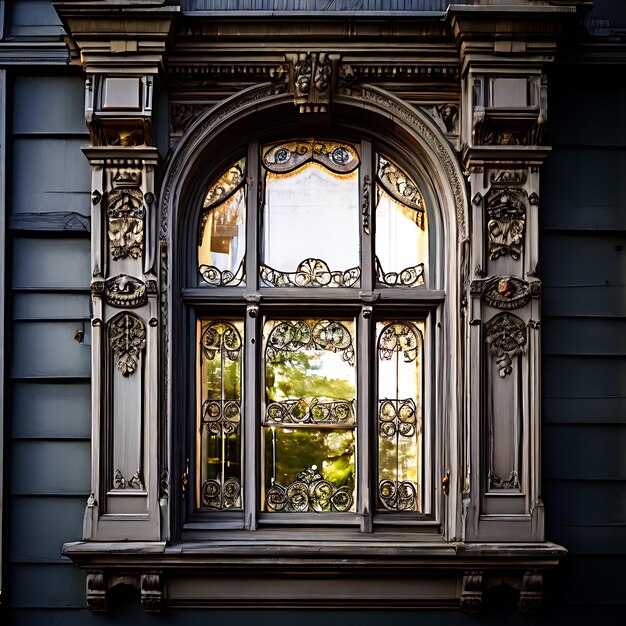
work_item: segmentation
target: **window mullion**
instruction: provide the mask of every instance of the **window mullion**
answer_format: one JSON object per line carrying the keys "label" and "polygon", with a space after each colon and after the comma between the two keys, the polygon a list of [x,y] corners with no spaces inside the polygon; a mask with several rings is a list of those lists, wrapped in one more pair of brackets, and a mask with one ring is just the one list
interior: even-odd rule
{"label": "window mullion", "polygon": [[[247,307],[245,323],[244,378],[244,412],[243,416],[244,454],[244,528],[248,530],[256,530],[257,526],[258,479],[259,405],[258,399],[260,395],[257,361],[257,346],[259,346],[259,322],[258,305],[251,304]],[[248,165],[247,176],[248,193],[247,202],[248,216],[246,238],[246,286],[245,299],[249,302],[258,302],[259,231],[261,204],[260,199],[259,146],[254,141],[249,147],[247,161]]]}
{"label": "window mullion", "polygon": [[253,142],[248,148],[247,169],[247,204],[246,247],[245,265],[246,269],[246,300],[257,293],[259,257],[259,237],[261,217],[261,208],[262,204],[260,196],[262,188],[260,180],[259,153],[259,143]]}
{"label": "window mullion", "polygon": [[360,171],[359,190],[361,201],[361,222],[360,227],[361,239],[361,290],[367,292],[373,291],[375,275],[374,266],[374,248],[373,244],[375,203],[372,162],[372,144],[368,141],[363,141],[361,145],[362,150]]}
{"label": "window mullion", "polygon": [[364,306],[358,321],[357,342],[357,379],[359,381],[358,396],[357,429],[358,470],[357,493],[358,512],[362,515],[360,529],[364,534],[373,532],[371,483],[373,472],[372,466],[373,462],[371,452],[373,448],[370,440],[372,430],[371,426],[373,418],[371,392],[377,387],[373,384],[371,363],[373,358],[372,335],[372,311],[370,306]]}

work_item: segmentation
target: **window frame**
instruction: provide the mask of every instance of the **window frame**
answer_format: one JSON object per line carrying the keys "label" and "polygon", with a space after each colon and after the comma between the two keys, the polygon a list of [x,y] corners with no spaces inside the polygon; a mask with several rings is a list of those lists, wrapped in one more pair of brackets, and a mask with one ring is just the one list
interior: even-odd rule
{"label": "window frame", "polygon": [[[341,534],[348,528],[363,533],[394,531],[442,533],[443,504],[439,501],[436,474],[441,471],[443,432],[441,392],[441,359],[436,357],[440,350],[445,298],[442,282],[445,274],[441,222],[435,194],[425,169],[398,146],[359,134],[357,139],[327,130],[323,132],[287,134],[254,140],[229,151],[195,187],[194,209],[189,212],[186,249],[194,251],[187,255],[181,293],[187,332],[193,346],[186,359],[187,381],[196,381],[198,335],[195,330],[200,319],[241,319],[244,323],[242,409],[243,511],[207,511],[196,508],[196,451],[197,382],[187,385],[186,401],[185,470],[189,487],[181,511],[180,529],[183,540],[203,538],[207,531],[272,529],[289,535],[288,527],[294,525],[334,528]],[[300,317],[320,308],[332,310],[331,320],[346,313],[355,319],[357,354],[357,406],[367,406],[367,411],[357,411],[356,471],[357,476],[355,513],[268,513],[260,508],[262,452],[260,446],[262,394],[262,328],[264,319],[290,311],[283,319]],[[361,275],[360,287],[263,287],[259,272],[261,263],[263,195],[261,152],[263,146],[310,136],[348,142],[356,147],[361,159],[358,171],[359,204],[369,194],[369,233],[365,233],[359,216]],[[376,322],[380,319],[390,320],[394,316],[424,322],[422,422],[423,426],[421,505],[423,512],[377,512],[377,438],[376,434],[377,392],[369,393],[367,388],[377,390]],[[423,195],[428,217],[429,256],[425,284],[415,287],[393,287],[376,284],[375,243],[377,157],[379,153],[390,159],[415,181]],[[197,238],[204,193],[230,164],[244,157],[245,150],[247,195],[246,218],[245,286],[211,286],[198,279]]]}

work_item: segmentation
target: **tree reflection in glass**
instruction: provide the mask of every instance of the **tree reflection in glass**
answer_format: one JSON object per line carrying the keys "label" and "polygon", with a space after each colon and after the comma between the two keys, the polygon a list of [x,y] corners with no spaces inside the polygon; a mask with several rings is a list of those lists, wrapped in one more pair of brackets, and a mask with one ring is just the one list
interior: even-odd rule
{"label": "tree reflection in glass", "polygon": [[423,322],[401,320],[377,322],[378,402],[377,428],[378,432],[378,509],[385,511],[420,511],[420,501],[422,430],[422,380]]}
{"label": "tree reflection in glass", "polygon": [[327,511],[341,512],[354,510],[355,469],[355,412],[356,382],[354,336],[354,320],[307,319],[303,320],[268,320],[264,329],[265,366],[264,447],[264,510],[286,512]]}

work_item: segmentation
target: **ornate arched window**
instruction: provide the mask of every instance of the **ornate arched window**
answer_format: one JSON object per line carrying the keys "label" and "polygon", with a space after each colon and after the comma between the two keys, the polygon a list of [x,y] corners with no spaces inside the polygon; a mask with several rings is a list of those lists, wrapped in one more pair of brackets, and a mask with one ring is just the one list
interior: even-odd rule
{"label": "ornate arched window", "polygon": [[193,416],[188,425],[189,486],[183,523],[191,521],[195,527],[251,528],[290,524],[335,524],[370,531],[390,525],[437,523],[437,512],[432,477],[438,472],[435,442],[440,436],[432,399],[437,382],[436,325],[444,296],[433,269],[438,250],[435,201],[419,167],[384,145],[375,142],[318,137],[252,144],[209,178],[196,212],[197,248],[183,298],[192,321],[195,342]]}

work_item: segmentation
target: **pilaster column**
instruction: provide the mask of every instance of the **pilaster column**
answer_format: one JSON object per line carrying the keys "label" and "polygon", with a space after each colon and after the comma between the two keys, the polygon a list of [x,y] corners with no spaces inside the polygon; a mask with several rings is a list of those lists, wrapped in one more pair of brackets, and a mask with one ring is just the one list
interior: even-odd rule
{"label": "pilaster column", "polygon": [[576,12],[568,7],[538,7],[518,1],[508,6],[451,7],[448,18],[458,46],[462,70],[462,107],[461,126],[462,158],[468,174],[471,204],[471,242],[469,272],[466,283],[466,382],[469,393],[469,442],[464,483],[466,541],[515,541],[532,542],[544,540],[543,507],[540,492],[540,308],[539,243],[540,167],[550,150],[542,141],[548,117],[546,67],[552,62],[560,35]]}
{"label": "pilaster column", "polygon": [[103,541],[135,540],[156,541],[167,538],[167,486],[161,478],[167,475],[167,460],[159,456],[160,438],[164,437],[159,425],[158,354],[160,320],[157,244],[156,170],[159,158],[153,131],[154,97],[175,10],[149,0],[124,7],[106,2],[61,3],[56,6],[71,36],[75,62],[81,64],[86,75],[85,114],[92,145],[83,149],[92,167],[92,374],[92,465],[91,488],[84,519],[84,539]]}

